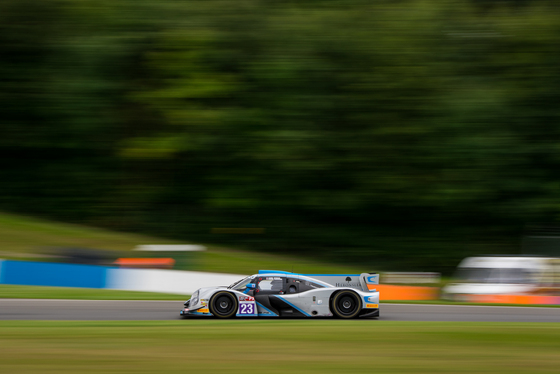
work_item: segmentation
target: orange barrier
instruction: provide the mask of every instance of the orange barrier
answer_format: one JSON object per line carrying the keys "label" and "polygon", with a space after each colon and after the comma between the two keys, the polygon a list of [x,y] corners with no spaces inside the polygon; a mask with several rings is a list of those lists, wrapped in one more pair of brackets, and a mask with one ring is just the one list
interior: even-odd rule
{"label": "orange barrier", "polygon": [[[407,286],[377,284],[379,285],[368,285],[370,290],[375,289],[380,292],[380,301],[390,300],[411,301],[415,300],[417,301],[438,300],[439,296],[439,289],[435,287]],[[524,295],[461,295],[465,298],[460,301],[476,303],[534,305],[560,305],[560,296],[540,295],[531,295],[528,294]]]}
{"label": "orange barrier", "polygon": [[368,285],[369,289],[371,290],[375,289],[380,292],[380,300],[437,300],[439,296],[439,289],[435,287],[408,286],[388,285],[383,285],[380,284],[376,285]]}
{"label": "orange barrier", "polygon": [[140,268],[171,268],[175,265],[175,260],[171,258],[119,258],[113,263],[121,267]]}
{"label": "orange barrier", "polygon": [[468,302],[481,303],[492,303],[511,304],[534,305],[560,305],[560,296],[553,296],[531,295],[465,295]]}

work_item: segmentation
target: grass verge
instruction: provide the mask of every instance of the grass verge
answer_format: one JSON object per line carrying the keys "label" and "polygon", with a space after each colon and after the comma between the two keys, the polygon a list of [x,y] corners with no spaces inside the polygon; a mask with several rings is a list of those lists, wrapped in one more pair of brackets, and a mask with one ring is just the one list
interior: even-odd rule
{"label": "grass verge", "polygon": [[[135,246],[145,244],[188,244],[168,239],[113,231],[79,225],[49,221],[36,218],[12,214],[0,213],[0,235],[1,241],[0,258],[61,262],[57,258],[52,256],[52,248],[86,248],[106,250],[109,257],[125,255],[135,257],[160,257],[162,253],[134,252],[128,254]],[[283,270],[304,273],[359,273],[372,269],[360,269],[356,267],[325,263],[317,259],[303,258],[297,255],[272,254],[208,245],[205,252],[168,254],[176,259],[179,268],[201,271],[252,275],[261,269]]]}
{"label": "grass verge", "polygon": [[189,320],[164,322],[78,322],[0,321],[0,350],[3,354],[0,363],[0,372],[34,373],[153,372],[177,373],[192,372],[225,372],[233,374],[261,370],[271,373],[410,373],[471,373],[475,372],[534,373],[556,373],[560,364],[560,325],[545,323],[449,323],[390,322],[371,320],[342,321],[338,320],[256,321]]}
{"label": "grass verge", "polygon": [[33,254],[42,249],[47,248],[65,247],[72,248],[88,248],[127,251],[140,244],[176,244],[178,242],[161,238],[156,238],[149,236],[118,232],[74,224],[56,222],[32,217],[4,213],[0,213],[0,236],[2,240],[2,251],[13,256],[21,255],[29,258],[28,254]]}
{"label": "grass verge", "polygon": [[147,292],[126,291],[99,289],[76,288],[54,287],[24,286],[13,285],[0,285],[0,298],[37,299],[73,299],[96,300],[187,300],[190,296],[183,295]]}

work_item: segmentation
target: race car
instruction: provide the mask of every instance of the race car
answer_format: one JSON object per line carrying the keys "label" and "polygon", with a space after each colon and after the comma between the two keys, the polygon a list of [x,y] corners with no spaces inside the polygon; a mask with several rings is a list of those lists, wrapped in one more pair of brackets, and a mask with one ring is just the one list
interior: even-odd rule
{"label": "race car", "polygon": [[341,318],[372,317],[379,317],[379,293],[374,288],[379,282],[378,274],[374,273],[350,274],[297,274],[283,271],[267,270],[260,270],[257,274],[246,277],[228,286],[202,288],[196,291],[189,300],[184,303],[184,307],[180,312],[181,317],[194,316],[213,316],[219,318],[246,317],[329,317],[333,316]]}

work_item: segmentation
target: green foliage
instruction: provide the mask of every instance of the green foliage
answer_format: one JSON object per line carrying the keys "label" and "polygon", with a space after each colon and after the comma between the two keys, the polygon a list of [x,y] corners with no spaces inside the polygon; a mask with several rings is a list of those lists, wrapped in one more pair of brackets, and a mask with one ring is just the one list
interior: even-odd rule
{"label": "green foliage", "polygon": [[[305,252],[323,259],[402,269],[449,270],[467,254],[516,252],[523,227],[529,222],[556,222],[559,214],[558,139],[560,69],[558,63],[560,31],[556,7],[540,1],[520,6],[500,1],[488,7],[461,1],[265,1],[261,0],[149,1],[4,0],[0,14],[0,55],[0,96],[5,104],[0,111],[0,148],[3,158],[0,206],[14,210],[48,214],[58,218],[123,229],[279,251]],[[214,227],[264,227],[262,235],[209,234]]]}

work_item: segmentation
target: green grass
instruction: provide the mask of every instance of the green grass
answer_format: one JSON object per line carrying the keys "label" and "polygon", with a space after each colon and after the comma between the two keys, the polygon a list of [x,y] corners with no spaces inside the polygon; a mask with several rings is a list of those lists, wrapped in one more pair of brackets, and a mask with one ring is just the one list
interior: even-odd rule
{"label": "green grass", "polygon": [[371,269],[360,269],[356,267],[325,263],[321,262],[320,259],[309,259],[294,255],[276,255],[257,252],[238,250],[234,250],[219,248],[210,248],[209,250],[201,254],[200,263],[200,267],[203,271],[220,272],[226,272],[242,274],[255,274],[259,269],[293,271],[299,273],[308,273],[323,274],[327,273],[358,274]]}
{"label": "green grass", "polygon": [[272,321],[250,320],[187,320],[163,322],[80,322],[0,321],[0,373],[121,373],[227,373],[231,374],[261,371],[273,374],[302,373],[557,373],[560,366],[560,324],[544,323],[516,323],[390,322],[371,320],[344,321],[336,320],[276,320]]}
{"label": "green grass", "polygon": [[[56,257],[47,257],[46,248],[90,248],[111,251],[131,251],[135,246],[143,244],[189,244],[184,241],[180,242],[168,239],[118,232],[78,225],[48,221],[35,218],[11,214],[0,213],[0,258],[57,261]],[[267,254],[239,249],[227,248],[206,244],[208,251],[188,254],[192,261],[192,265],[184,267],[192,270],[240,274],[255,274],[259,269],[290,270],[301,273],[360,273],[369,269],[326,263],[317,258],[309,259],[294,255],[272,254]],[[141,257],[151,256],[146,252],[136,252],[129,255]],[[186,262],[177,257],[178,263]],[[173,256],[183,256],[180,252]]]}
{"label": "green grass", "polygon": [[66,247],[87,248],[127,251],[141,244],[177,244],[178,242],[154,237],[132,234],[115,232],[107,230],[72,224],[54,222],[37,218],[4,213],[0,213],[0,240],[1,246],[0,250],[4,253],[8,253],[12,256],[34,254],[46,248]]}
{"label": "green grass", "polygon": [[39,299],[73,299],[96,300],[187,300],[190,296],[183,295],[159,293],[130,291],[126,291],[99,289],[76,288],[56,287],[22,286],[17,285],[0,285],[0,299],[4,298]]}

